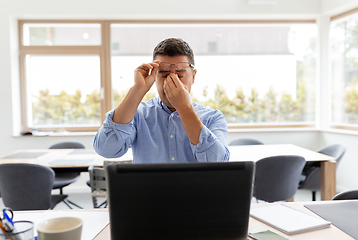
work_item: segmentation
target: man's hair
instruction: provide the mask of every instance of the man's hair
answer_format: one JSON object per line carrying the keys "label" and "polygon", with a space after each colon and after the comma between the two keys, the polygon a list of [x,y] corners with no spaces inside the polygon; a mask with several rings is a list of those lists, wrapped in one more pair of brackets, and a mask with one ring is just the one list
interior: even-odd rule
{"label": "man's hair", "polygon": [[170,38],[163,40],[154,48],[153,53],[153,60],[155,60],[158,55],[169,56],[187,56],[189,60],[189,63],[195,65],[194,56],[193,50],[190,47],[187,42],[186,42],[180,38]]}

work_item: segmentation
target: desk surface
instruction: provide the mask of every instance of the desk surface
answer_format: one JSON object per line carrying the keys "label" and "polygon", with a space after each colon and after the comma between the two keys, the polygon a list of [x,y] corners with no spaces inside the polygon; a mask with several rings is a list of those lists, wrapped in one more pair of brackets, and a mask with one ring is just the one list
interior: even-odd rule
{"label": "desk surface", "polygon": [[[274,144],[272,145],[256,145],[234,146],[229,146],[230,154],[230,161],[256,161],[266,157],[278,155],[299,155],[304,157],[308,161],[315,161],[321,162],[321,200],[329,200],[336,195],[336,163],[334,158],[314,151],[290,144]],[[0,158],[0,164],[5,163],[28,163],[39,164],[51,167],[52,168],[64,168],[81,169],[81,171],[86,171],[89,166],[92,165],[100,167],[103,166],[104,160],[117,161],[133,160],[131,149],[121,157],[108,159],[100,156],[90,149],[29,149],[27,150],[19,150],[6,155]]]}
{"label": "desk surface", "polygon": [[[127,153],[121,157],[108,159],[100,156],[92,149],[27,149],[23,150],[18,150],[1,157],[0,159],[0,163],[34,163],[49,166],[53,168],[62,167],[88,167],[89,165],[102,166],[104,160],[132,160],[133,158],[131,150],[130,148]],[[308,161],[335,161],[335,158],[291,144],[275,144],[271,145],[256,145],[234,146],[229,146],[230,156],[230,161],[256,161],[266,157],[278,155],[299,155],[304,157]]]}
{"label": "desk surface", "polygon": [[0,158],[0,164],[7,163],[27,163],[38,164],[48,166],[52,168],[87,168],[91,165],[98,167],[102,167],[105,160],[115,161],[132,160],[132,154],[131,149],[124,155],[119,158],[114,158],[108,159],[103,157],[99,155],[92,149],[25,149],[23,150],[18,150],[1,157]]}
{"label": "desk surface", "polygon": [[250,145],[230,146],[228,147],[230,151],[230,161],[256,161],[266,157],[281,155],[298,155],[304,157],[306,161],[331,161],[335,162],[335,158],[307,149],[291,144],[271,144],[269,145]]}
{"label": "desk surface", "polygon": [[[253,232],[270,229],[270,230],[279,234],[291,240],[316,240],[320,239],[329,240],[352,240],[354,239],[333,225],[331,227],[323,229],[302,233],[294,235],[287,235],[259,221],[255,219],[250,217],[249,222],[249,232]],[[306,204],[319,204],[332,203],[332,201],[323,201],[321,202],[300,202],[282,203],[285,205],[298,210],[309,214],[314,216],[318,216],[303,206]],[[94,240],[110,240],[110,226],[108,225],[100,232]],[[251,205],[251,208],[258,208],[267,206],[270,203],[265,203],[255,204],[255,203]],[[275,204],[283,204],[281,203],[272,203]],[[339,200],[334,202],[340,202]]]}

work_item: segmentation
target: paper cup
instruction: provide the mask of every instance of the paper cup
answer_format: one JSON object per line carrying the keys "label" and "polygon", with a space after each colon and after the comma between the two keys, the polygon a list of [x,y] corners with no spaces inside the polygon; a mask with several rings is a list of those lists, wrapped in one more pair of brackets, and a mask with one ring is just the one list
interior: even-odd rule
{"label": "paper cup", "polygon": [[70,240],[81,240],[82,227],[83,223],[82,219],[74,217],[61,217],[59,218],[55,218],[46,220],[42,222],[37,225],[38,236],[38,240],[62,240],[66,239]]}

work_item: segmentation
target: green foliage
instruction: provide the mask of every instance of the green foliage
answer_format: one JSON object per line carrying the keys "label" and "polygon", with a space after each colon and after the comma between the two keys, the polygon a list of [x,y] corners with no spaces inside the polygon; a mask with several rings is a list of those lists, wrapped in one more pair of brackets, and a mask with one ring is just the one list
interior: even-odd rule
{"label": "green foliage", "polygon": [[[199,101],[195,97],[193,100],[203,105],[211,108],[220,110],[225,116],[228,123],[268,123],[289,122],[312,121],[314,120],[314,98],[309,101],[307,97],[307,90],[304,81],[299,81],[297,87],[297,94],[296,99],[293,99],[291,95],[284,93],[280,95],[274,91],[274,87],[270,87],[267,93],[260,99],[258,92],[252,88],[250,94],[246,96],[245,95],[242,89],[238,89],[234,98],[230,99],[223,88],[217,85],[213,99],[211,99],[204,101]],[[206,89],[204,89],[204,97]]]}
{"label": "green foliage", "polygon": [[[98,90],[93,91],[92,93],[86,96],[85,102],[81,102],[82,96],[81,92],[78,88],[74,94],[69,94],[65,91],[61,91],[59,95],[51,95],[48,89],[39,91],[38,96],[33,96],[34,100],[32,105],[34,125],[57,125],[96,124],[100,123],[101,116],[100,105],[100,95]],[[126,90],[118,93],[118,91],[114,91],[114,106],[123,100],[128,91]],[[155,92],[151,90],[147,93],[143,99],[144,102],[155,96]]]}
{"label": "green foliage", "polygon": [[[235,96],[231,99],[227,96],[225,89],[221,86],[217,85],[213,99],[209,99],[205,101],[200,101],[192,95],[192,99],[200,104],[211,108],[220,110],[225,116],[228,123],[267,123],[286,122],[313,121],[314,113],[314,101],[307,100],[307,89],[304,81],[298,81],[296,99],[293,99],[291,95],[284,93],[280,95],[274,91],[273,87],[261,98],[256,90],[252,89],[249,95],[245,95],[242,89],[238,89]],[[34,97],[38,100],[33,102],[33,117],[35,125],[72,124],[85,124],[98,123],[100,120],[100,104],[99,91],[94,91],[90,94],[86,96],[85,102],[81,102],[82,95],[80,90],[77,90],[75,94],[69,94],[63,91],[58,95],[51,95],[48,90],[41,90],[38,96]],[[357,106],[353,104],[358,98],[358,84],[356,83],[352,88],[348,95],[347,112],[352,113],[352,118],[358,110]],[[114,90],[114,103],[117,104],[124,98],[128,90],[120,92]],[[155,96],[155,92],[151,91],[142,99],[145,101]],[[203,91],[204,96],[207,95],[207,87]],[[358,120],[356,115],[354,119]]]}
{"label": "green foliage", "polygon": [[34,125],[47,125],[90,124],[98,123],[100,120],[100,110],[99,91],[94,91],[89,95],[86,96],[86,100],[83,104],[81,101],[82,95],[80,90],[77,90],[75,94],[71,95],[62,90],[59,95],[51,95],[48,89],[40,91],[38,96],[32,96],[38,101],[33,101],[32,107],[33,109],[33,113]]}
{"label": "green foliage", "polygon": [[348,87],[345,93],[345,99],[346,97],[345,105],[346,121],[347,123],[356,124],[358,123],[358,81],[351,82],[353,83],[348,84]]}

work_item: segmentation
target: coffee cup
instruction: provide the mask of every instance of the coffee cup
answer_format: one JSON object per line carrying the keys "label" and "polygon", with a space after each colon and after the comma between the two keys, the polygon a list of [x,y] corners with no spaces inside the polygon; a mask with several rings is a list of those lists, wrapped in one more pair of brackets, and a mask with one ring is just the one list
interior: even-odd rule
{"label": "coffee cup", "polygon": [[42,222],[37,225],[38,236],[38,240],[62,240],[66,239],[77,240],[81,240],[82,227],[83,223],[82,219],[74,217],[60,217],[46,220]]}

